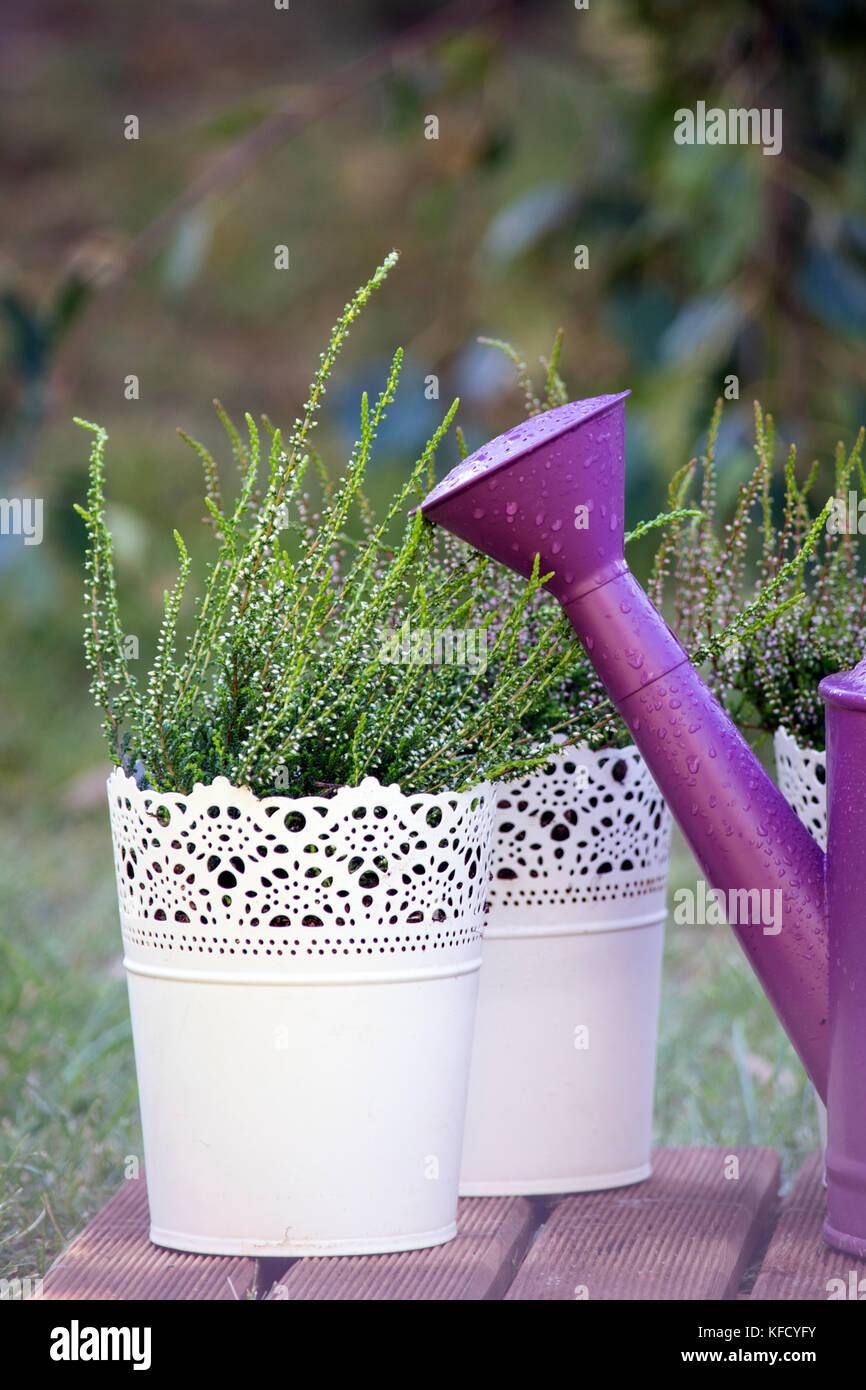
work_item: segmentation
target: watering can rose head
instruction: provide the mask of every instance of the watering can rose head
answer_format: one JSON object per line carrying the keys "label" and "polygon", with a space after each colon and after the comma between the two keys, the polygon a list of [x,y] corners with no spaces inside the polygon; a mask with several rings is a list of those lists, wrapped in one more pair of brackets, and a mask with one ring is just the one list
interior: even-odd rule
{"label": "watering can rose head", "polygon": [[627,391],[566,404],[532,417],[469,456],[427,495],[422,510],[426,516],[526,577],[531,575],[535,556],[539,554],[541,573],[554,572],[546,587],[564,604],[587,588],[624,571],[624,407]]}

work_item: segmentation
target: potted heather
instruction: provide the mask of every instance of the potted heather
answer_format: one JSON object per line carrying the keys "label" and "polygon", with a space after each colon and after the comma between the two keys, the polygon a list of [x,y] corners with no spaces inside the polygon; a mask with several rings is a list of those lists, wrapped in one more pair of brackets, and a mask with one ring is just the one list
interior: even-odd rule
{"label": "potted heather", "polygon": [[215,547],[193,614],[183,608],[192,555],[176,532],[181,573],[169,593],[150,677],[140,686],[127,665],[103,490],[105,431],[93,425],[89,495],[81,512],[88,530],[85,651],[113,762],[108,794],[141,1107],[153,1241],[173,1248],[219,1254],[325,1255],[398,1250],[439,1244],[454,1236],[460,1155],[489,861],[493,781],[509,769],[531,766],[544,750],[514,760],[518,726],[531,690],[544,687],[558,663],[543,646],[516,662],[516,638],[542,575],[512,607],[499,603],[490,651],[498,679],[482,688],[479,669],[432,664],[412,649],[397,662],[382,634],[410,629],[460,630],[492,621],[475,603],[486,562],[467,554],[444,568],[431,565],[429,526],[407,506],[424,495],[453,406],[389,508],[378,521],[365,501],[364,480],[380,425],[398,384],[399,351],[376,404],[362,400],[359,439],[337,484],[326,484],[318,511],[303,490],[317,460],[310,436],[335,359],[357,315],[394,263],[391,255],[340,315],[300,417],[285,438],[271,428],[261,484],[262,442],[251,416],[246,439],[223,416],[242,479],[235,502],[223,501],[221,471],[209,450],[198,444]]}
{"label": "potted heather", "polygon": [[[773,507],[773,489],[778,480],[773,419],[755,404],[755,465],[726,521],[719,518],[717,506],[716,442],[723,408],[717,401],[702,462],[699,515],[684,528],[679,516],[662,540],[656,556],[652,596],[658,605],[671,589],[676,628],[686,642],[699,643],[722,631],[733,613],[750,602],[763,584],[775,585],[779,606],[775,621],[727,643],[715,643],[706,668],[706,680],[742,731],[756,744],[772,736],[778,786],[823,850],[827,844],[826,779],[824,704],[817,687],[824,676],[857,665],[866,649],[866,580],[854,548],[849,483],[856,477],[863,492],[866,486],[862,457],[863,429],[847,456],[841,442],[836,449],[833,500],[825,512],[821,544],[808,548],[802,564],[793,564],[822,511],[811,504],[819,465],[813,464],[804,480],[798,482],[796,448],[791,446],[783,469],[781,507]],[[669,493],[672,510],[681,510],[696,470],[693,462],[674,476]],[[816,1096],[819,1130],[826,1149],[827,1110]],[[760,551],[752,578],[749,537],[756,532]]]}

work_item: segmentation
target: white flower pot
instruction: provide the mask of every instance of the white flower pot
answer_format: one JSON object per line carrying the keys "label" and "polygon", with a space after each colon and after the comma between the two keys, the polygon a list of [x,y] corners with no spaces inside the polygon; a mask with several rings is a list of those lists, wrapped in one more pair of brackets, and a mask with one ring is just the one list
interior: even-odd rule
{"label": "white flower pot", "polygon": [[555,759],[552,772],[535,774],[499,792],[495,814],[490,916],[486,928],[460,1186],[463,1195],[531,1194],[593,1190],[637,1182],[649,1176],[652,1109],[670,832],[670,815],[636,747],[595,753],[568,749]]}
{"label": "white flower pot", "polygon": [[220,779],[188,796],[141,791],[119,770],[108,785],[144,1138],[152,1237],[155,1244],[193,1252],[271,1256],[333,1255],[396,1251],[444,1243],[455,1235],[457,1188],[489,861],[492,790],[408,796],[371,778],[330,798],[259,798]]}
{"label": "white flower pot", "polygon": [[[825,852],[827,844],[826,752],[803,747],[783,726],[774,733],[774,748],[778,785],[784,796]],[[827,1135],[827,1109],[815,1092],[818,1128],[822,1154],[826,1163]]]}

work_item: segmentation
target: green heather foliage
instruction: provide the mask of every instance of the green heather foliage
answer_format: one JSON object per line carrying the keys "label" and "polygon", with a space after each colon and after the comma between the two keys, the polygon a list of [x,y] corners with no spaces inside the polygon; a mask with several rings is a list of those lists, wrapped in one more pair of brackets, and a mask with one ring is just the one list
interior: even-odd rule
{"label": "green heather foliage", "polygon": [[[549,753],[549,740],[528,739],[520,724],[528,706],[557,678],[570,654],[559,651],[552,630],[526,648],[521,642],[525,615],[544,577],[538,575],[492,604],[479,602],[490,562],[466,548],[439,541],[420,513],[405,514],[432,486],[434,456],[454,417],[456,400],[381,520],[372,515],[362,488],[376,436],[397,388],[402,355],[399,349],[377,402],[362,398],[359,437],[337,485],[331,484],[309,440],[330,373],[353,322],[397,259],[393,252],[345,308],[331,334],[303,412],[285,438],[270,426],[266,484],[256,492],[263,442],[250,415],[245,440],[220,409],[242,479],[235,503],[223,504],[217,464],[207,449],[190,440],[204,467],[207,509],[219,546],[198,599],[192,633],[182,642],[177,628],[191,564],[187,546],[175,531],[181,572],[165,600],[163,621],[150,678],[141,690],[126,661],[109,533],[104,519],[104,429],[78,421],[94,432],[87,508],[78,508],[88,528],[85,644],[94,700],[102,710],[111,757],[159,790],[187,791],[220,775],[257,793],[321,794],[371,775],[409,791],[466,788],[484,779],[538,765]],[[432,664],[420,648],[400,663],[381,659],[388,633],[408,622],[412,631],[486,629],[491,678],[481,664]],[[303,487],[311,462],[322,477],[322,510],[314,515]],[[360,540],[349,535],[352,524],[360,527]]]}
{"label": "green heather foliage", "polygon": [[[862,457],[863,429],[847,457],[841,442],[836,449],[834,493],[820,511],[813,506],[811,497],[819,467],[815,462],[801,484],[797,479],[795,447],[791,445],[779,480],[773,419],[755,403],[756,464],[750,477],[740,487],[733,514],[726,520],[718,518],[716,503],[716,442],[723,405],[716,405],[702,462],[700,512],[686,525],[677,519],[658,547],[650,593],[658,605],[670,591],[673,626],[687,646],[708,663],[707,680],[739,726],[758,740],[783,725],[805,746],[824,748],[824,709],[817,687],[824,675],[853,666],[866,654],[866,580],[854,546],[857,538],[838,527],[836,519],[847,503],[849,483],[856,473],[863,496],[866,486]],[[672,510],[682,509],[697,470],[694,460],[675,475],[668,491]],[[752,625],[755,606],[766,593],[777,602],[773,624]],[[760,547],[756,571],[750,567],[749,542],[757,531]],[[773,484],[780,485],[781,507],[774,505]]]}

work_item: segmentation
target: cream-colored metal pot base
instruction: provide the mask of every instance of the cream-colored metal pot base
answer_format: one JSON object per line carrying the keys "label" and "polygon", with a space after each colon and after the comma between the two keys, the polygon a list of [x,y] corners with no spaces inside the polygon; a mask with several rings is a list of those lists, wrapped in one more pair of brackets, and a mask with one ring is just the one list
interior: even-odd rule
{"label": "cream-colored metal pot base", "polygon": [[617,1173],[594,1175],[571,1178],[522,1181],[518,1180],[486,1183],[482,1181],[460,1183],[460,1196],[556,1195],[604,1190],[632,1185],[644,1181],[651,1176],[651,1164],[646,1164],[637,1168]]}
{"label": "cream-colored metal pot base", "polygon": [[287,1257],[327,1257],[391,1253],[444,1245],[457,1235],[456,1222],[452,1222],[436,1230],[375,1238],[297,1242],[267,1242],[200,1236],[177,1231],[168,1231],[150,1227],[150,1241],[159,1246],[189,1253],[260,1258]]}

